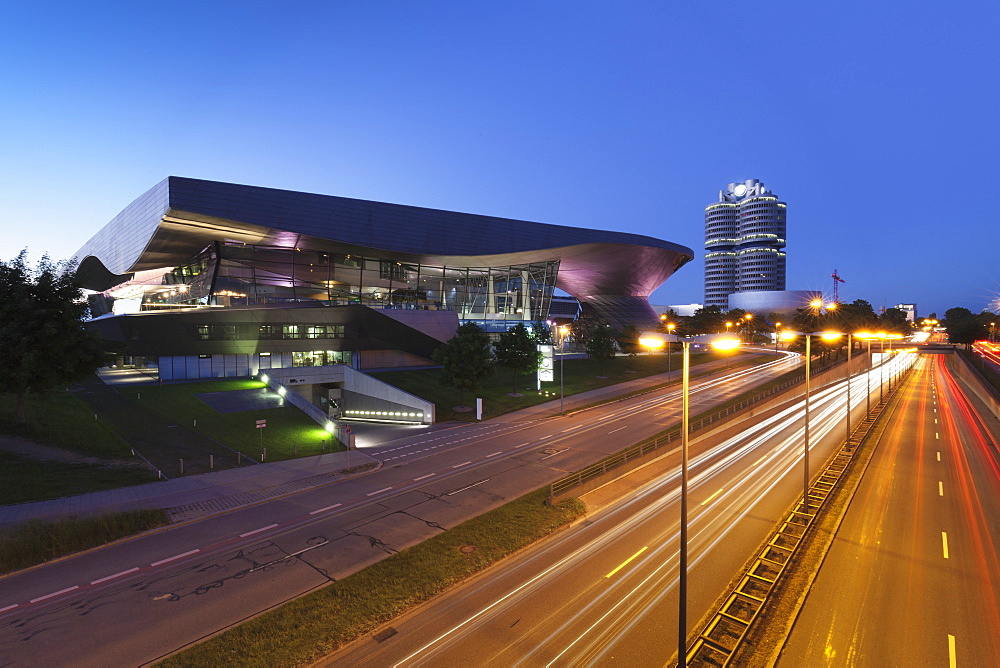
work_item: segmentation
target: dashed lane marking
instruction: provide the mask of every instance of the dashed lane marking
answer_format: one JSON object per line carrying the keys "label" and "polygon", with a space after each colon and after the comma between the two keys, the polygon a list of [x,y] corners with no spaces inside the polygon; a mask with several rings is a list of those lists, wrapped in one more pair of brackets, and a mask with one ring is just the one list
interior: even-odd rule
{"label": "dashed lane marking", "polygon": [[2,608],[0,608],[0,613],[19,607],[19,604],[13,604]]}
{"label": "dashed lane marking", "polygon": [[948,633],[949,666],[949,668],[957,668],[957,662],[955,642],[955,636]]}
{"label": "dashed lane marking", "polygon": [[310,512],[309,514],[312,515],[318,514],[341,506],[341,503],[337,503],[332,505],[316,510]]}
{"label": "dashed lane marking", "polygon": [[369,497],[394,489],[390,486],[367,494],[365,495]]}
{"label": "dashed lane marking", "polygon": [[939,496],[943,496],[943,482],[941,481],[939,481]]}
{"label": "dashed lane marking", "polygon": [[436,473],[431,473],[412,479],[415,481],[419,481],[432,477],[436,475]]}
{"label": "dashed lane marking", "polygon": [[450,468],[453,469],[459,468],[468,465],[472,463],[471,461],[467,461],[467,462],[462,463],[451,466]]}
{"label": "dashed lane marking", "polygon": [[610,578],[627,565],[639,556],[648,549],[648,546],[645,546],[642,548],[605,576],[606,579]]}
{"label": "dashed lane marking", "polygon": [[240,538],[244,538],[276,527],[279,525],[277,523],[266,526],[247,532],[240,534]]}
{"label": "dashed lane marking", "polygon": [[947,533],[942,531],[943,558],[948,559],[949,557],[948,542]]}
{"label": "dashed lane marking", "polygon": [[499,451],[486,455],[487,460],[489,458],[491,458],[497,456],[504,453],[502,451]]}
{"label": "dashed lane marking", "polygon": [[627,428],[627,426],[624,426],[609,432],[608,431],[608,435],[612,434],[619,431],[623,430]]}
{"label": "dashed lane marking", "polygon": [[196,553],[200,552],[200,549],[194,549],[189,551],[161,560],[154,562],[150,564],[151,567],[155,567],[184,557],[192,555]]}
{"label": "dashed lane marking", "polygon": [[140,567],[133,567],[133,568],[122,571],[118,573],[101,578],[90,582],[91,585],[95,585],[132,573],[138,571]]}
{"label": "dashed lane marking", "polygon": [[79,589],[79,585],[75,585],[64,589],[30,600],[30,603],[35,603],[51,598]]}

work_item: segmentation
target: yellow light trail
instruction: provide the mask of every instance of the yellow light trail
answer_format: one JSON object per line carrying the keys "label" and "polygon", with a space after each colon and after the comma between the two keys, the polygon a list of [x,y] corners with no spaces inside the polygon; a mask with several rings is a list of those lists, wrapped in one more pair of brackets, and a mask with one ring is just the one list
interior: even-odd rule
{"label": "yellow light trail", "polygon": [[645,546],[638,551],[609,573],[604,578],[610,578],[627,565],[648,549],[648,546]]}

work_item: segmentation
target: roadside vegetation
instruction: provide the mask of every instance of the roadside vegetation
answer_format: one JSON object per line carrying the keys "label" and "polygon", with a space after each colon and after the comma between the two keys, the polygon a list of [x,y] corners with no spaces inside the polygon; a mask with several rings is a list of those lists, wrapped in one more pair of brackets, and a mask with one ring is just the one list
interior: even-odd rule
{"label": "roadside vegetation", "polygon": [[304,665],[375,629],[413,607],[533,542],[550,534],[584,513],[583,503],[573,498],[555,506],[545,505],[548,488],[536,491],[461,524],[419,544],[402,551],[330,585],[241,624],[161,662],[159,666],[210,667],[229,665],[270,667]]}
{"label": "roadside vegetation", "polygon": [[0,450],[0,505],[46,500],[156,481],[157,475],[140,463],[120,462],[110,462],[106,464],[80,463],[32,459]]}
{"label": "roadside vegetation", "polygon": [[[105,416],[113,422],[127,422],[130,418],[130,405],[139,404],[169,418],[177,424],[198,432],[250,458],[259,460],[262,436],[269,462],[311,455],[343,449],[342,445],[317,423],[293,406],[225,413],[218,412],[199,398],[197,394],[252,389],[264,390],[266,384],[252,379],[228,379],[224,380],[142,387],[133,394],[120,391],[126,399],[120,403],[118,414]],[[267,420],[267,426],[261,430],[256,429],[256,420]]]}
{"label": "roadside vegetation", "polygon": [[17,399],[12,393],[0,394],[0,433],[16,436],[47,445],[64,449],[83,455],[104,458],[123,458],[131,456],[128,446],[104,425],[94,419],[94,413],[79,397],[76,392],[54,391],[33,395],[26,405],[27,422],[17,423],[14,418]]}
{"label": "roadside vegetation", "polygon": [[112,513],[90,518],[71,518],[50,522],[30,521],[13,529],[0,532],[0,573],[5,573],[35,565],[72,553],[96,547],[123,537],[168,524],[166,512],[162,510],[137,510],[128,512]]}

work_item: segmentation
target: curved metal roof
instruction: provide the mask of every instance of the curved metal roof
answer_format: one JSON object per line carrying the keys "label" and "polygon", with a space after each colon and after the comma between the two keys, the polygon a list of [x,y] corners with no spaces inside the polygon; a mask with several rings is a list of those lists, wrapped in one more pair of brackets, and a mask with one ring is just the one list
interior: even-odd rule
{"label": "curved metal roof", "polygon": [[331,196],[170,176],[139,197],[89,240],[75,255],[80,261],[78,276],[85,286],[100,291],[131,272],[185,264],[212,241],[231,240],[257,244],[352,252],[446,266],[498,266],[557,259],[561,262],[556,286],[579,298],[606,296],[646,297],[694,255],[690,248],[648,236],[541,223]]}

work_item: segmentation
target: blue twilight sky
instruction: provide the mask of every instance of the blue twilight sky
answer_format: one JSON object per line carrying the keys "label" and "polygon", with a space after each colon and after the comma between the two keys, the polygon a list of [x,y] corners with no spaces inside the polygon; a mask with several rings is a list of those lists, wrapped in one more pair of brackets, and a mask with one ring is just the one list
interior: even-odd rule
{"label": "blue twilight sky", "polygon": [[831,271],[845,277],[841,299],[865,298],[877,306],[916,301],[920,316],[957,305],[980,311],[1000,295],[996,247],[998,219],[989,190],[997,179],[1000,39],[1000,2],[757,2],[367,2],[245,1],[8,2],[0,28],[0,184],[4,213],[0,258],[9,259],[27,245],[32,256],[68,257],[130,201],[169,174],[651,235],[694,248],[697,257],[652,295],[653,304],[702,302],[703,209],[727,183],[757,177],[788,203],[788,288],[832,291]]}

